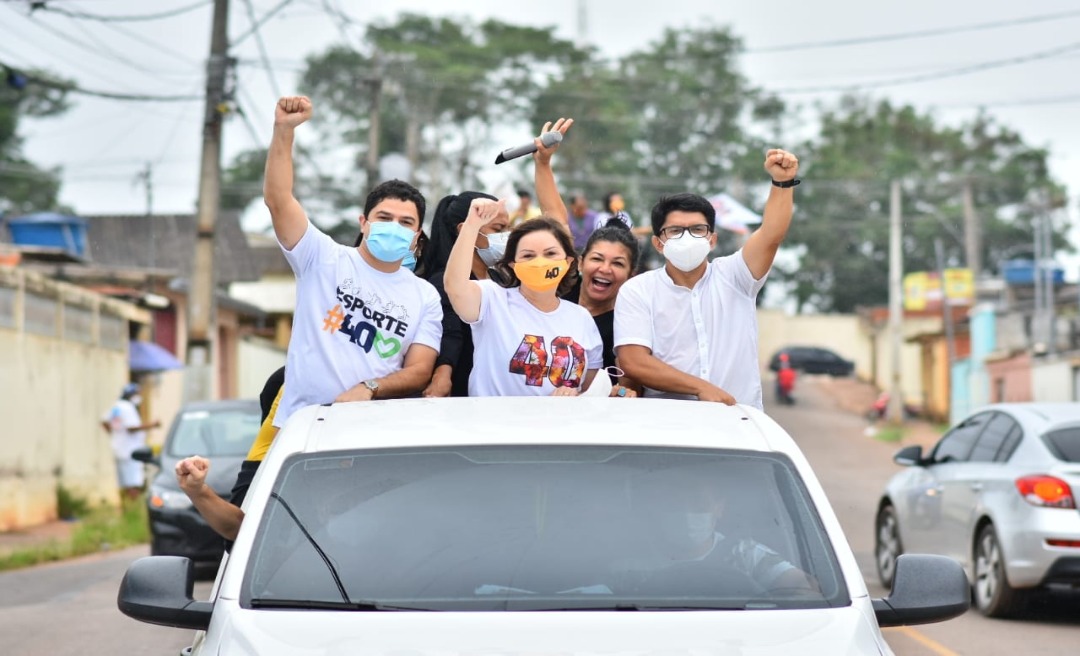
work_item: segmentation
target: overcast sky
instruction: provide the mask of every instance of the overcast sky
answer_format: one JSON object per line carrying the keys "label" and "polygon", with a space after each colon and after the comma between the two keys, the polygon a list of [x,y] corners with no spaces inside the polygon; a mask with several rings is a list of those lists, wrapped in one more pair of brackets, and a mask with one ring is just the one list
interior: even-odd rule
{"label": "overcast sky", "polygon": [[[1029,143],[1049,148],[1053,173],[1069,186],[1074,202],[1080,185],[1080,130],[1075,122],[1080,101],[1080,4],[1076,0],[955,2],[919,0],[892,3],[840,0],[750,2],[729,0],[667,0],[651,3],[616,0],[585,0],[586,22],[579,21],[578,0],[549,0],[543,3],[470,0],[450,4],[436,0],[328,0],[356,19],[356,26],[344,29],[355,41],[366,21],[389,18],[404,10],[445,15],[445,7],[454,6],[453,15],[557,27],[560,36],[576,40],[581,33],[608,54],[617,56],[655,39],[663,26],[682,27],[707,22],[730,25],[751,51],[743,58],[743,70],[754,83],[779,93],[795,107],[834,100],[845,85],[872,85],[871,94],[931,110],[945,122],[960,123],[983,105],[1003,123],[1019,130]],[[192,212],[197,190],[202,102],[132,103],[73,96],[74,108],[61,118],[28,122],[22,128],[25,155],[40,165],[63,168],[62,201],[82,214],[146,212],[146,197],[136,177],[149,161],[153,163],[155,212]],[[0,0],[0,62],[17,67],[45,67],[87,88],[112,92],[197,95],[202,92],[211,18],[210,0],[192,11],[158,21],[105,23],[38,10],[30,16],[26,0]],[[293,0],[260,29],[277,86],[282,94],[302,93],[296,78],[304,57],[343,40],[343,29],[324,10],[324,0]],[[225,163],[238,151],[267,144],[276,94],[265,70],[247,64],[239,68],[239,102],[251,119],[251,128],[238,118],[227,122],[224,136]],[[56,8],[108,16],[144,15],[199,4],[197,0],[48,0]],[[874,41],[863,45],[764,52],[775,47],[999,23],[1010,25],[915,39]],[[233,0],[229,31],[234,40],[249,29],[248,1]],[[260,60],[256,38],[247,37],[232,50],[245,63]],[[282,0],[249,0],[255,16],[262,17]],[[804,127],[814,112],[805,110],[792,115],[792,131]],[[986,65],[992,68],[956,75],[949,72]],[[1051,20],[1030,19],[1060,13],[1072,14]],[[494,185],[499,172],[486,172]],[[1027,61],[993,67],[1008,60]]]}

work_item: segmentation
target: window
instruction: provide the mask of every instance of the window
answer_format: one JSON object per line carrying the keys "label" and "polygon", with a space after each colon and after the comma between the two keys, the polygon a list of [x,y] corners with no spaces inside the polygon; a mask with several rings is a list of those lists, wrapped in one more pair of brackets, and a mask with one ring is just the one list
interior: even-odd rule
{"label": "window", "polygon": [[996,461],[1001,462],[1007,462],[1019,444],[1023,436],[1023,431],[1017,423],[1007,436],[996,457]]}
{"label": "window", "polygon": [[1013,419],[1002,413],[994,413],[979,437],[968,459],[972,462],[994,462],[998,455],[1008,436],[1017,425]]}
{"label": "window", "polygon": [[932,458],[935,463],[956,462],[963,462],[967,460],[974,444],[985,425],[991,417],[991,413],[982,413],[966,420],[943,437],[936,447]]}
{"label": "window", "polygon": [[240,409],[208,411],[186,411],[179,418],[174,432],[169,439],[168,451],[173,457],[181,458],[199,454],[207,457],[220,456],[242,456],[246,455],[254,441],[260,427],[260,412],[257,406],[253,405],[248,409]]}
{"label": "window", "polygon": [[1080,462],[1080,428],[1068,428],[1050,432],[1043,436],[1043,440],[1055,458],[1067,462],[1075,463]]}
{"label": "window", "polygon": [[[500,611],[685,607],[755,609],[835,607],[849,603],[835,555],[801,479],[787,457],[735,451],[655,448],[503,446],[355,451],[293,455],[283,466],[259,526],[240,597],[245,608],[294,607],[365,602],[415,609]],[[811,576],[820,589],[783,590],[776,577],[795,568]]]}

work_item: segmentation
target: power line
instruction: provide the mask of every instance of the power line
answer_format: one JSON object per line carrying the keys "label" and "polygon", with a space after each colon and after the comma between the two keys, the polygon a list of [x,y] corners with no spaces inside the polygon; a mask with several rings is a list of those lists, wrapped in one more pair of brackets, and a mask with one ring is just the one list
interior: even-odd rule
{"label": "power line", "polygon": [[759,54],[785,52],[799,50],[822,49],[866,44],[890,42],[1001,28],[1049,21],[1080,16],[1080,11],[1069,11],[1050,14],[1036,15],[1014,19],[908,32],[884,34],[873,36],[799,43],[748,49],[743,51],[747,54]]}
{"label": "power line", "polygon": [[989,61],[934,73],[923,74],[870,82],[841,85],[787,88],[769,90],[773,93],[785,93],[790,94],[852,91],[933,81],[972,74],[984,71],[1046,59],[1069,52],[1080,50],[1080,42],[1074,42],[1066,45],[1025,55],[1004,59]]}
{"label": "power line", "polygon": [[204,99],[203,95],[154,95],[104,91],[85,88],[73,83],[56,81],[19,70],[0,61],[0,68],[8,72],[21,74],[27,81],[43,87],[86,96],[117,100],[143,102],[184,102]]}
{"label": "power line", "polygon": [[133,22],[158,20],[177,16],[211,4],[211,0],[200,0],[199,2],[154,14],[128,15],[104,15],[72,10],[51,6],[43,1],[30,3],[31,11],[40,10],[60,14],[71,18],[93,20],[103,22]]}
{"label": "power line", "polygon": [[274,73],[273,68],[270,63],[268,53],[261,35],[252,0],[244,0],[249,18],[256,41],[257,47],[264,65],[273,92],[276,98],[280,98],[281,94]]}
{"label": "power line", "polygon": [[280,3],[265,13],[262,18],[252,24],[249,29],[232,40],[230,44],[230,48],[234,47],[249,36],[256,33],[263,23],[264,23],[292,2],[294,0],[282,0]]}

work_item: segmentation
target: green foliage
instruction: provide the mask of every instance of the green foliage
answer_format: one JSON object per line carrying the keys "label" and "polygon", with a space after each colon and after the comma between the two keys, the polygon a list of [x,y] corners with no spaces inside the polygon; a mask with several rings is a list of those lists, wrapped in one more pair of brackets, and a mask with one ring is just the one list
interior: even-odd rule
{"label": "green foliage", "polygon": [[[797,269],[781,276],[792,285],[798,306],[848,313],[860,306],[887,303],[889,206],[890,180],[903,181],[904,271],[936,270],[934,239],[942,238],[949,266],[964,266],[962,188],[969,183],[973,188],[976,210],[983,227],[983,262],[993,271],[1004,252],[1032,242],[1032,190],[1047,189],[1057,197],[1062,191],[1049,177],[1045,151],[1025,145],[1017,134],[981,114],[960,128],[945,127],[909,106],[896,107],[888,102],[849,97],[824,113],[820,135],[799,148],[805,183],[797,195],[798,213],[786,245],[805,247]],[[1063,231],[1054,235],[1057,248],[1067,247]]]}
{"label": "green foliage", "polygon": [[87,515],[89,510],[89,504],[87,500],[61,485],[57,484],[56,488],[57,504],[57,515],[62,519],[75,519],[83,517]]}
{"label": "green foliage", "polygon": [[121,509],[106,507],[96,508],[77,523],[68,540],[54,541],[30,548],[16,550],[0,556],[0,571],[15,569],[143,543],[149,541],[149,526],[145,499],[141,497],[134,500],[125,499]]}
{"label": "green foliage", "polygon": [[33,79],[55,79],[47,73],[40,71],[29,71],[31,80],[24,89],[19,90],[0,84],[0,210],[6,204],[8,213],[17,215],[34,211],[62,209],[57,205],[60,186],[59,171],[40,168],[22,156],[22,140],[17,133],[22,119],[29,117],[45,118],[62,114],[68,107],[66,91],[37,83]]}
{"label": "green foliage", "polygon": [[222,180],[220,206],[222,210],[244,210],[254,199],[262,197],[262,184],[267,154],[267,148],[246,150],[238,154],[231,163],[222,173]]}

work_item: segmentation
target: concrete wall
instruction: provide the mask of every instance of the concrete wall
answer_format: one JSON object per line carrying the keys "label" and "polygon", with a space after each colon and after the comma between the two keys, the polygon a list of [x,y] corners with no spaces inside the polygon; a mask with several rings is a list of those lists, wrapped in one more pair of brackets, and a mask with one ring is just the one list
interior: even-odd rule
{"label": "concrete wall", "polygon": [[1024,353],[1010,358],[986,362],[986,368],[989,379],[989,403],[1012,402],[1027,402],[1033,400],[1033,388],[1032,363],[1030,354]]}
{"label": "concrete wall", "polygon": [[4,437],[0,441],[0,531],[43,523],[56,517],[56,485],[61,485],[94,504],[119,502],[115,470],[109,437],[99,422],[128,379],[128,321],[148,322],[148,314],[132,306],[18,269],[0,268],[0,414],[4,423]]}
{"label": "concrete wall", "polygon": [[1070,360],[1056,360],[1047,362],[1037,362],[1032,365],[1031,372],[1031,396],[1034,401],[1043,402],[1073,402],[1079,400],[1075,382],[1077,374],[1077,362]]}
{"label": "concrete wall", "polygon": [[[827,348],[854,362],[856,375],[860,378],[871,382],[883,389],[888,389],[892,382],[892,362],[887,330],[874,337],[856,315],[791,315],[779,310],[758,310],[759,334],[759,358],[764,368],[773,353],[784,346],[804,345]],[[910,318],[904,320],[901,353],[901,386],[906,402],[921,406],[924,400],[921,345],[907,341],[918,334],[940,330],[942,322],[935,318]]]}
{"label": "concrete wall", "polygon": [[285,350],[278,347],[270,341],[253,337],[248,337],[240,340],[239,345],[238,398],[257,398],[270,374],[285,364]]}

